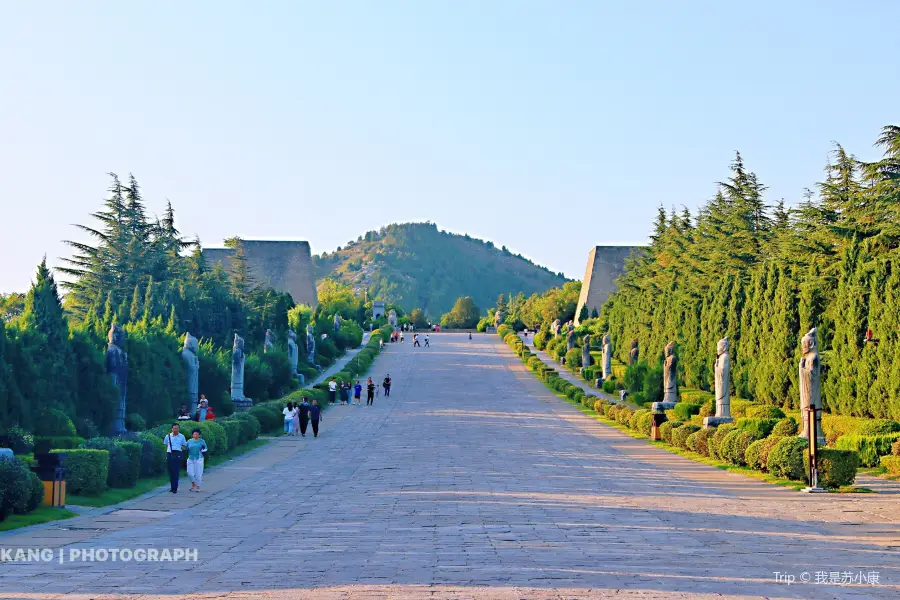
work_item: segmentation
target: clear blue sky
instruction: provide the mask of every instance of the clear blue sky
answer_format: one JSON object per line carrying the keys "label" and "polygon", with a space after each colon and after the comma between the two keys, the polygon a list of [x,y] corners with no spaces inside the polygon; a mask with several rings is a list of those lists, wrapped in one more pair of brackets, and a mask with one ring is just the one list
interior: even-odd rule
{"label": "clear blue sky", "polygon": [[110,171],[139,178],[151,212],[162,211],[166,197],[173,202],[182,232],[217,247],[226,236],[308,239],[317,254],[390,222],[430,219],[442,228],[489,239],[577,279],[592,245],[644,243],[657,205],[697,207],[714,193],[737,149],[769,188],[769,199],[795,202],[820,178],[833,139],[866,160],[877,156],[872,144],[882,126],[900,120],[899,1],[668,2],[141,2],[3,2],[0,6],[0,260],[0,291],[25,290],[43,253],[53,265],[67,250],[60,240],[79,235],[69,224],[89,222],[88,213],[101,207]]}

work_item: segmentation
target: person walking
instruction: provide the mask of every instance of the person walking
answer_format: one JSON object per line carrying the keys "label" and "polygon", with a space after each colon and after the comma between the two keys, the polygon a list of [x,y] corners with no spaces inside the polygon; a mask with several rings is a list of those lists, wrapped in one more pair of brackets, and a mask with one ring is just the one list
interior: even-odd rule
{"label": "person walking", "polygon": [[329,393],[329,403],[333,405],[336,401],[337,387],[337,383],[336,378],[333,377],[328,385]]}
{"label": "person walking", "polygon": [[389,374],[387,374],[383,381],[383,386],[385,393],[386,398],[390,395],[391,383],[391,379]]}
{"label": "person walking", "polygon": [[170,481],[170,493],[177,493],[181,466],[184,451],[187,441],[184,435],[179,432],[179,425],[176,423],[172,425],[171,432],[165,436],[164,441],[167,452],[167,464]]}
{"label": "person walking", "polygon": [[357,380],[354,389],[354,403],[357,407],[361,405],[361,398],[362,386],[359,380]]}
{"label": "person walking", "polygon": [[294,407],[292,425],[292,435],[296,436],[299,435],[300,427],[299,428],[301,407],[300,403],[294,403]]}
{"label": "person walking", "polygon": [[367,406],[373,405],[376,386],[370,376],[367,381]]}
{"label": "person walking", "polygon": [[429,338],[428,334],[425,334],[424,338],[425,342],[424,345],[425,347],[429,347]]}
{"label": "person walking", "polygon": [[201,438],[201,432],[199,428],[194,428],[191,440],[187,441],[187,450],[188,454],[187,465],[187,473],[192,485],[190,491],[200,492],[204,467],[204,456],[208,449],[206,442]]}
{"label": "person walking", "polygon": [[309,417],[314,435],[314,439],[318,437],[319,428],[319,424],[321,419],[321,410],[316,399],[313,399],[312,404],[309,409]]}
{"label": "person walking", "polygon": [[351,394],[352,388],[350,381],[342,382],[342,403],[349,406]]}
{"label": "person walking", "polygon": [[399,334],[399,340],[402,344],[404,341],[404,336],[402,330]]}
{"label": "person walking", "polygon": [[299,429],[301,437],[305,437],[309,421],[310,404],[307,397],[303,395],[301,402],[298,406],[298,411]]}
{"label": "person walking", "polygon": [[418,334],[414,334],[413,338],[414,340],[414,347],[421,347],[421,345],[418,338]]}
{"label": "person walking", "polygon": [[283,410],[284,422],[284,433],[287,435],[291,435],[293,430],[294,408],[293,402],[288,402],[286,406]]}

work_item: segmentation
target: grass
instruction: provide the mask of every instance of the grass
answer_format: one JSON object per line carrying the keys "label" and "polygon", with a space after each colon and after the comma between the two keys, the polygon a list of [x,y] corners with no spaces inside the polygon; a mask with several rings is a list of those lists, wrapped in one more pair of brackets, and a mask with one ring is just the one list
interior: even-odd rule
{"label": "grass", "polygon": [[41,506],[33,511],[22,515],[16,514],[10,515],[4,520],[0,522],[0,531],[7,531],[29,526],[41,524],[57,520],[67,519],[78,515],[76,513],[62,508],[58,508],[47,506]]}
{"label": "grass", "polygon": [[[101,507],[113,505],[138,497],[168,483],[169,479],[167,474],[146,478],[140,478],[134,488],[110,488],[101,494],[94,496],[85,496],[73,494],[67,495],[67,504],[90,507]],[[268,443],[267,439],[256,439],[248,442],[218,456],[210,456],[206,461],[205,468],[211,468],[229,461]]]}
{"label": "grass", "polygon": [[879,465],[875,467],[860,468],[858,472],[860,474],[876,477],[892,481],[900,481],[900,474],[894,474],[888,473],[885,467]]}

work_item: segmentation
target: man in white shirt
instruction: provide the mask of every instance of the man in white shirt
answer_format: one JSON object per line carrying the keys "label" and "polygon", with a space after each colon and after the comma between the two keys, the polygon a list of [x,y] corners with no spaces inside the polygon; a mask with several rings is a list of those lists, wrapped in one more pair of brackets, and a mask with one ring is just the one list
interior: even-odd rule
{"label": "man in white shirt", "polygon": [[167,434],[164,439],[167,453],[167,463],[170,480],[170,493],[177,493],[183,454],[187,441],[184,435],[180,433],[178,423],[172,425],[171,433]]}
{"label": "man in white shirt", "polygon": [[329,393],[329,403],[333,405],[336,401],[337,383],[335,378],[332,378],[328,385]]}

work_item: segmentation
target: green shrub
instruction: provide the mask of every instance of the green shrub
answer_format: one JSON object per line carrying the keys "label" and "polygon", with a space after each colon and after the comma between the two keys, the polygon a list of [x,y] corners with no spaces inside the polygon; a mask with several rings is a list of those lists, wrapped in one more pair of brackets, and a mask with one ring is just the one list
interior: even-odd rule
{"label": "green shrub", "polygon": [[662,366],[657,366],[648,369],[644,382],[643,392],[646,398],[646,402],[650,403],[662,401],[663,397],[663,391],[664,375]]}
{"label": "green shrub", "polygon": [[789,436],[796,435],[799,430],[799,425],[793,417],[789,417],[780,420],[773,428],[771,434],[781,436]]}
{"label": "green shrub", "polygon": [[891,454],[896,456],[900,456],[900,440],[896,440],[891,446]]}
{"label": "green shrub", "polygon": [[140,477],[150,477],[161,474],[166,471],[166,450],[162,442],[160,437],[154,436],[147,432],[142,432],[124,436],[126,440],[141,444],[142,449],[141,458]]}
{"label": "green shrub", "polygon": [[717,427],[712,435],[707,438],[708,454],[710,458],[719,459],[723,459],[718,455],[718,450],[725,436],[736,428],[734,424],[725,424]]}
{"label": "green shrub", "polygon": [[804,456],[808,444],[805,438],[797,437],[785,437],[778,441],[770,451],[767,458],[767,470],[773,475],[799,481],[805,480],[806,474],[804,467]]}
{"label": "green shrub", "polygon": [[44,493],[44,485],[36,473],[29,471],[28,470],[30,494],[26,509],[26,513],[36,509],[43,503]]}
{"label": "green shrub", "polygon": [[680,402],[673,408],[675,417],[679,420],[684,421],[689,421],[692,416],[698,414],[700,409],[700,404],[695,404]]}
{"label": "green shrub", "polygon": [[603,381],[602,386],[603,391],[608,394],[615,394],[617,390],[617,383],[614,378],[610,378]]}
{"label": "green shrub", "polygon": [[745,453],[745,462],[748,467],[762,471],[767,471],[767,466],[768,456],[771,450],[784,436],[774,434],[764,439],[760,439],[753,442],[749,445]]}
{"label": "green shrub", "polygon": [[701,404],[698,414],[701,418],[703,418],[711,416],[715,416],[715,404],[713,399],[712,401],[708,401]]}
{"label": "green shrub", "polygon": [[627,367],[623,376],[623,383],[626,390],[630,393],[634,393],[643,390],[644,383],[648,369],[647,362],[639,361],[634,364]]}
{"label": "green shrub", "polygon": [[623,408],[617,412],[615,418],[617,423],[627,426],[629,422],[635,411],[627,408]]}
{"label": "green shrub", "polygon": [[684,388],[679,388],[679,401],[682,402],[692,404],[699,404],[701,405],[708,402],[714,403],[715,398],[713,393],[699,389],[682,387]]}
{"label": "green shrub", "polygon": [[[854,483],[859,464],[858,454],[852,451],[823,448],[817,449],[818,485],[824,488],[835,489]],[[803,456],[805,473],[809,473],[809,453],[804,451]]]}
{"label": "green shrub", "polygon": [[259,436],[261,429],[259,421],[257,418],[248,412],[237,413],[232,417],[239,422],[241,426],[241,432],[242,444],[255,439]]}
{"label": "green shrub", "polygon": [[732,398],[730,404],[730,411],[733,418],[747,417],[747,411],[750,407],[761,406],[757,403],[749,400],[737,399]]}
{"label": "green shrub", "polygon": [[689,449],[703,456],[709,456],[708,442],[709,438],[715,433],[715,428],[706,428],[695,432],[688,436],[687,443]]}
{"label": "green shrub", "polygon": [[636,430],[643,434],[648,436],[650,435],[653,421],[653,416],[651,410],[643,410],[641,411],[637,411],[642,413],[640,417],[636,423],[637,427]]}
{"label": "green shrub", "polygon": [[690,423],[686,423],[681,426],[673,429],[672,434],[672,444],[677,447],[687,449],[687,438],[692,434],[700,430],[699,426]]}
{"label": "green shrub", "polygon": [[639,406],[643,406],[643,405],[647,404],[647,400],[646,395],[643,391],[639,391],[631,394],[627,397],[630,401]]}
{"label": "green shrub", "polygon": [[622,408],[618,405],[614,404],[609,404],[604,407],[604,414],[609,420],[614,420],[616,412]]}
{"label": "green shrub", "polygon": [[671,444],[672,440],[673,430],[682,427],[683,423],[679,421],[667,421],[660,425],[659,431],[661,439]]}
{"label": "green shrub", "polygon": [[581,350],[578,348],[573,348],[567,351],[565,355],[565,366],[570,369],[573,370],[577,369],[581,367]]}
{"label": "green shrub", "polygon": [[108,476],[110,460],[108,451],[92,449],[72,449],[66,450],[52,451],[56,453],[61,453],[66,455],[63,466],[67,469],[66,476],[66,482],[67,492],[80,495],[99,495],[108,488]]}
{"label": "green shrub", "polygon": [[261,426],[261,431],[270,432],[283,427],[283,414],[269,407],[261,405],[255,405],[249,410],[249,414],[257,418]]}
{"label": "green shrub", "polygon": [[20,427],[14,426],[0,432],[0,447],[6,447],[11,449],[14,454],[28,454],[32,452],[34,447],[34,437]]}
{"label": "green shrub", "polygon": [[218,424],[223,427],[226,434],[227,445],[227,449],[230,450],[238,446],[240,442],[241,432],[241,426],[239,422],[231,420],[218,420]]}
{"label": "green shrub", "polygon": [[881,456],[890,454],[893,442],[900,439],[900,433],[893,433],[885,435],[863,436],[856,434],[850,434],[844,435],[838,439],[835,444],[835,448],[839,450],[852,450],[859,454],[860,465],[867,467],[872,467],[878,465]]}
{"label": "green shrub", "polygon": [[777,420],[786,418],[784,412],[778,407],[770,405],[757,405],[753,406],[749,406],[746,411],[746,416],[750,418],[767,419],[775,419]]}
{"label": "green shrub", "polygon": [[861,436],[865,436],[888,435],[894,433],[900,432],[900,424],[896,421],[885,419],[871,419],[861,424],[854,433]]}
{"label": "green shrub", "polygon": [[45,454],[55,449],[72,449],[80,447],[85,439],[75,436],[34,436],[34,454]]}
{"label": "green shrub", "polygon": [[73,420],[76,430],[78,436],[87,439],[100,436],[100,431],[92,419],[85,417],[80,417]]}
{"label": "green shrub", "polygon": [[24,514],[28,509],[32,494],[32,489],[28,470],[22,462],[13,458],[0,457],[0,520],[4,519],[10,513]]}
{"label": "green shrub", "polygon": [[123,441],[111,438],[93,438],[84,442],[82,447],[86,449],[107,450],[109,457],[109,463],[107,485],[112,488],[129,488],[134,487],[141,472],[142,450],[141,444]]}
{"label": "green shrub", "polygon": [[780,422],[774,418],[755,418],[745,417],[737,419],[735,423],[737,428],[743,430],[747,431],[753,435],[755,440],[767,437],[772,433],[775,427]]}
{"label": "green shrub", "polygon": [[887,455],[881,457],[880,461],[881,465],[887,470],[887,472],[893,475],[900,475],[900,456],[896,455]]}
{"label": "green shrub", "polygon": [[35,417],[34,432],[35,436],[76,437],[77,433],[76,429],[70,418],[66,414],[60,410],[51,408],[40,411]]}
{"label": "green shrub", "polygon": [[740,429],[736,429],[726,434],[717,450],[719,458],[733,465],[742,466],[746,464],[745,455],[750,444],[760,438],[754,437],[754,435],[748,431]]}
{"label": "green shrub", "polygon": [[126,416],[125,422],[126,430],[136,432],[146,430],[146,423],[144,418],[139,414],[135,413],[131,413]]}

